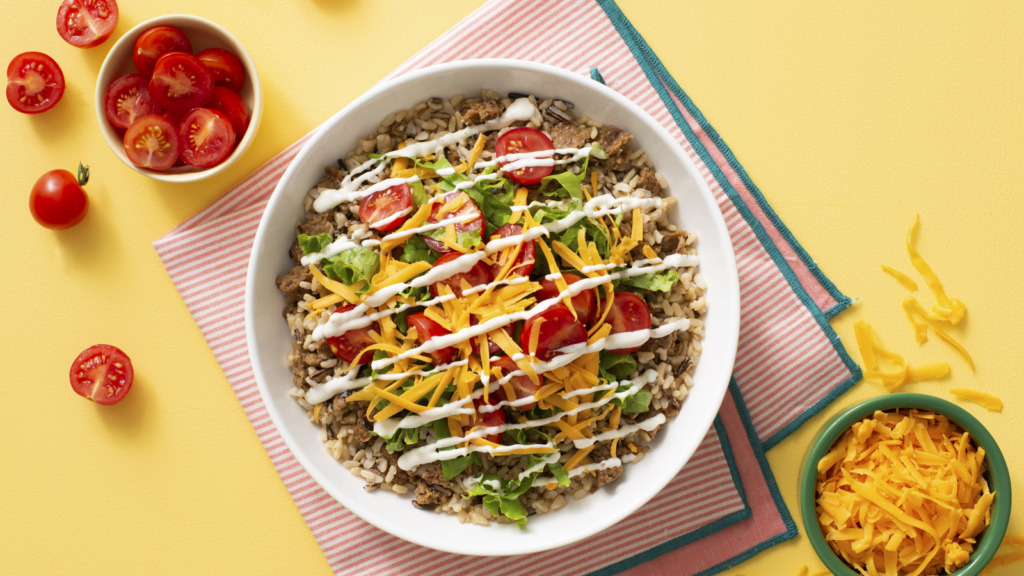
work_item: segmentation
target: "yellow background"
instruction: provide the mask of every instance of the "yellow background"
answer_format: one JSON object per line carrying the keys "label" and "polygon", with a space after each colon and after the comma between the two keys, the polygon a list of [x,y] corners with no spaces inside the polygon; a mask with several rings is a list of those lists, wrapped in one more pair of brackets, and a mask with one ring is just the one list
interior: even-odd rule
{"label": "yellow background", "polygon": [[[3,322],[0,373],[0,572],[7,574],[328,574],[328,567],[150,244],[347,103],[481,4],[481,0],[426,2],[311,0],[254,3],[199,0],[123,0],[115,37],[100,47],[82,50],[63,43],[54,28],[57,0],[6,3],[0,38],[0,60],[28,50],[46,51],[62,65],[69,89],[55,110],[33,118],[0,105],[2,175]],[[965,404],[996,435],[1010,464],[1018,497],[1024,499],[1021,384],[1024,223],[1021,177],[1024,125],[1024,4],[862,2],[851,5],[807,1],[776,3],[622,0],[619,5],[734,152],[785,222],[839,287],[859,301],[832,323],[848,345],[855,319],[873,322],[883,342],[915,362],[948,360],[951,378],[906,387],[950,399],[947,389],[958,385],[996,393],[1007,403],[1002,414]],[[259,65],[267,103],[256,142],[239,163],[212,180],[192,185],[163,184],[142,177],[117,161],[100,136],[92,106],[96,74],[113,40],[142,20],[171,12],[197,14],[222,24],[244,42]],[[906,291],[878,269],[883,262],[911,272],[902,239],[915,213],[921,214],[920,248],[953,295],[968,303],[967,322],[956,332],[977,360],[976,373],[936,338],[919,347],[899,306]],[[59,233],[35,224],[26,205],[35,178],[54,167],[73,169],[80,159],[91,165],[90,213],[78,227]],[[96,407],[70,391],[67,375],[71,362],[83,348],[104,341],[128,351],[136,369],[136,383],[127,400],[114,407]],[[829,413],[883,390],[862,382],[767,455],[787,504],[796,518],[797,466],[813,433]],[[800,565],[822,568],[803,534],[725,573],[753,575],[795,574]],[[1017,505],[1009,531],[1024,532],[1024,507]]]}

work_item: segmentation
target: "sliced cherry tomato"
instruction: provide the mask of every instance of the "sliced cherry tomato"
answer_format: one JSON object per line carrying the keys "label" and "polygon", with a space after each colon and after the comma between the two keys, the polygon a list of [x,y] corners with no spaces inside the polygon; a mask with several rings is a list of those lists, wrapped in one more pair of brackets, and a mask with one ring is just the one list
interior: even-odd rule
{"label": "sliced cherry tomato", "polygon": [[118,6],[115,0],[63,0],[58,10],[56,25],[59,35],[68,43],[77,47],[92,47],[103,43],[111,34],[115,28],[118,21],[119,13]]}
{"label": "sliced cherry tomato", "polygon": [[[460,219],[469,219],[463,222],[455,224],[456,232],[475,234],[482,240],[485,226],[485,220],[483,214],[473,200],[465,192],[448,192],[443,198],[445,202],[437,202],[433,204],[427,223],[436,223],[443,220]],[[447,253],[451,251],[443,242],[424,235],[423,238],[430,248],[439,253]],[[464,201],[458,209],[441,215],[442,206],[451,202]]]}
{"label": "sliced cherry tomato", "polygon": [[412,202],[411,188],[408,184],[403,183],[373,192],[361,200],[359,207],[359,216],[361,220],[372,228],[383,232],[393,230],[401,226],[413,209]]}
{"label": "sliced cherry tomato", "polygon": [[236,55],[229,51],[221,48],[209,48],[199,52],[196,56],[211,71],[216,85],[226,87],[237,92],[241,90],[244,84],[245,72],[242,62]]}
{"label": "sliced cherry tomato", "polygon": [[[529,127],[521,127],[508,130],[497,138],[495,155],[499,158],[510,155],[531,153],[554,149],[554,144],[548,136],[539,130]],[[507,172],[508,177],[517,183],[527,185],[536,184],[553,172],[553,165],[529,165]],[[502,167],[506,166],[516,159],[499,161]],[[533,159],[526,162],[532,163]]]}
{"label": "sliced cherry tomato", "polygon": [[[526,243],[522,244],[510,270],[503,278],[509,278],[517,276],[529,276],[535,266],[536,249],[534,240],[530,240]],[[522,226],[515,224],[506,224],[495,231],[490,240],[520,235],[523,231]],[[491,271],[496,279],[500,273],[508,263],[508,259],[514,248],[507,248],[495,255],[496,262]]]}
{"label": "sliced cherry tomato", "polygon": [[[456,297],[463,298],[462,286],[464,281],[470,286],[476,286],[485,285],[491,282],[491,275],[487,268],[483,263],[478,261],[466,272],[459,272],[430,285],[429,289],[432,295],[436,297],[440,295],[439,285],[444,284],[451,288]],[[456,252],[450,252],[440,257],[434,264],[435,268],[457,259],[462,255]]]}
{"label": "sliced cherry tomato", "polygon": [[130,161],[137,166],[154,170],[165,170],[173,166],[179,157],[179,141],[176,127],[166,118],[157,114],[150,114],[137,119],[128,128],[124,137],[124,150]]}
{"label": "sliced cherry tomato", "polygon": [[[527,319],[524,325],[520,339],[521,347],[525,352],[533,354],[542,361],[548,361],[559,354],[558,350],[569,345],[578,344],[587,340],[587,330],[582,323],[575,319],[572,312],[563,304],[558,304],[546,310]],[[533,331],[538,331],[536,350],[530,347]]]}
{"label": "sliced cherry tomato", "polygon": [[[376,344],[369,332],[374,331],[379,332],[378,323],[373,323],[371,326],[349,330],[339,335],[326,338],[327,343],[333,354],[343,361],[350,363],[367,347]],[[357,364],[365,364],[371,362],[374,354],[368,352],[359,357]],[[349,304],[336,309],[334,314],[344,313],[354,309],[355,305]]]}
{"label": "sliced cherry tomato", "polygon": [[14,57],[7,68],[7,78],[6,97],[11,106],[20,112],[32,114],[47,111],[56,105],[61,99],[65,89],[65,80],[61,69],[53,59],[43,53],[35,52],[25,52]]}
{"label": "sliced cherry tomato", "polygon": [[178,134],[181,147],[181,159],[190,166],[204,168],[216,165],[223,161],[233,151],[236,141],[235,131],[229,118],[221,112],[205,108],[195,108],[186,114],[179,125]]}
{"label": "sliced cherry tomato", "polygon": [[101,405],[112,405],[121,401],[129,391],[133,383],[134,373],[130,358],[121,350],[111,345],[99,344],[91,346],[79,354],[72,364],[69,375],[72,388],[79,395]]}
{"label": "sliced cherry tomato", "polygon": [[[449,335],[451,332],[429,318],[422,312],[407,315],[406,322],[409,328],[416,328],[417,332],[417,337],[420,343],[424,344],[433,338],[439,336]],[[457,357],[457,349],[453,347],[445,347],[430,353],[437,365],[449,364]]]}
{"label": "sliced cherry tomato", "polygon": [[67,229],[77,224],[85,217],[88,207],[88,198],[82,187],[87,183],[89,176],[88,168],[80,164],[77,178],[68,171],[61,169],[49,171],[40,177],[33,186],[30,196],[30,209],[33,216],[38,223],[50,229]]}
{"label": "sliced cherry tomato", "polygon": [[[493,394],[488,396],[488,401],[485,403],[482,396],[473,402],[477,408],[478,425],[485,427],[493,427],[505,425],[507,418],[504,409],[498,409],[491,412],[483,412],[479,410],[479,407],[486,404],[493,405],[497,404],[501,399],[496,395]],[[502,435],[501,433],[488,435],[483,437],[484,439],[494,443],[500,443]]]}
{"label": "sliced cherry tomato", "polygon": [[[509,381],[516,393],[516,398],[509,400],[522,399],[535,395],[540,386],[534,383],[532,379],[525,374],[519,374],[512,377]],[[492,362],[492,366],[497,366],[501,369],[502,378],[506,376],[511,372],[520,371],[518,366],[509,356],[503,356]],[[514,406],[515,409],[522,411],[529,410],[536,406],[536,401],[530,403]],[[495,394],[504,399],[505,396],[503,388],[499,388]]]}
{"label": "sliced cherry tomato", "polygon": [[170,26],[161,25],[150,28],[140,34],[135,43],[132,57],[137,70],[143,75],[148,77],[152,75],[157,59],[168,52],[180,52],[191,54],[193,50],[190,42],[183,32]]}
{"label": "sliced cherry tomato", "polygon": [[209,100],[213,92],[213,79],[208,69],[195,57],[183,52],[169,52],[159,57],[153,70],[153,74],[149,84],[149,91],[157,103],[170,110],[183,111],[202,106]]}
{"label": "sliced cherry tomato", "polygon": [[[596,298],[593,290],[586,290],[572,297],[571,302],[580,322],[589,326],[597,312]],[[554,280],[543,279],[540,283],[540,289],[534,294],[538,302],[557,297],[560,292]],[[569,272],[562,272],[562,277],[569,286],[583,279],[579,275]]]}
{"label": "sliced cherry tomato", "polygon": [[246,131],[250,120],[250,112],[248,107],[238,93],[230,89],[220,86],[215,86],[211,97],[205,107],[223,112],[230,119],[235,131],[237,139],[240,140]]}
{"label": "sliced cherry tomato", "polygon": [[106,116],[111,125],[119,129],[127,129],[138,117],[159,113],[159,107],[148,91],[148,80],[140,74],[128,74],[117,79],[109,86],[105,98],[105,108]]}
{"label": "sliced cherry tomato", "polygon": [[[611,334],[650,329],[652,323],[650,311],[646,303],[638,295],[628,292],[615,292],[612,307],[605,321],[612,326]],[[634,352],[642,346],[638,345],[631,347],[609,350],[612,354],[625,354]]]}

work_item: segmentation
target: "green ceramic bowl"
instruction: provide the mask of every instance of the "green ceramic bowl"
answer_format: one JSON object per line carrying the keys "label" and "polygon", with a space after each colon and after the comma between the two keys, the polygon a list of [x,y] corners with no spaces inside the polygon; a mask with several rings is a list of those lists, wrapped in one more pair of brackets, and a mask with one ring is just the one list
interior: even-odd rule
{"label": "green ceramic bowl", "polygon": [[994,556],[1004,537],[1010,516],[1012,499],[1009,472],[1006,462],[995,440],[980,422],[961,407],[933,396],[906,393],[888,395],[874,398],[844,410],[823,426],[812,442],[803,466],[800,483],[800,509],[806,533],[815,551],[828,569],[837,576],[860,576],[834,553],[821,532],[815,510],[815,493],[817,474],[817,463],[828,451],[841,434],[857,422],[878,410],[887,411],[899,408],[916,408],[946,415],[952,421],[970,434],[975,443],[985,449],[987,469],[986,476],[991,490],[996,493],[991,512],[991,523],[982,533],[968,563],[950,576],[977,576]]}

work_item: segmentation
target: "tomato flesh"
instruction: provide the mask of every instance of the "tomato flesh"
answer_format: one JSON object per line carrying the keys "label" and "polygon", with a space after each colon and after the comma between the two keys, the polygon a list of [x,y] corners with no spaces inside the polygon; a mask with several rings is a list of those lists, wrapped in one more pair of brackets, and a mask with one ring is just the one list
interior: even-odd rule
{"label": "tomato flesh", "polygon": [[[492,274],[497,278],[509,278],[519,276],[529,276],[534,267],[536,258],[536,249],[534,240],[530,240],[525,243],[520,244],[520,249],[508,273],[504,276],[500,276],[501,271],[505,268],[514,249],[510,247],[500,251],[495,257],[496,262],[492,268]],[[490,238],[492,240],[521,235],[523,231],[522,225],[514,224],[506,224],[496,230]]]}
{"label": "tomato flesh", "polygon": [[47,172],[36,181],[30,195],[30,209],[33,216],[38,223],[50,229],[65,229],[76,225],[85,217],[88,207],[88,197],[76,177],[66,170],[60,169]]}
{"label": "tomato flesh", "polygon": [[65,90],[65,80],[61,69],[53,59],[41,52],[25,52],[14,57],[7,67],[7,79],[6,94],[9,104],[20,112],[31,114],[44,112],[54,107],[61,99]]}
{"label": "tomato flesh", "polygon": [[131,361],[125,353],[116,347],[104,344],[100,344],[89,347],[79,354],[72,364],[69,375],[72,388],[79,395],[101,405],[112,405],[121,401],[129,391],[133,383],[134,373]]}
{"label": "tomato flesh", "polygon": [[58,10],[56,24],[59,35],[68,43],[77,47],[92,47],[101,44],[111,35],[117,24],[119,16],[119,9],[115,0],[64,0]]}
{"label": "tomato flesh", "polygon": [[213,77],[207,68],[195,56],[182,52],[168,52],[157,59],[149,85],[149,91],[158,104],[169,110],[183,111],[202,106],[209,100],[213,92]]}
{"label": "tomato flesh", "polygon": [[[594,321],[596,313],[596,298],[593,290],[586,290],[571,298],[572,307],[576,312],[579,321],[588,326]],[[540,283],[540,289],[534,294],[538,302],[557,297],[560,292],[554,280],[543,279]],[[582,276],[569,272],[562,272],[562,276],[568,286],[582,280]]]}
{"label": "tomato flesh", "polygon": [[[495,153],[499,159],[510,155],[534,153],[549,150],[554,150],[554,145],[550,138],[541,131],[530,127],[521,127],[506,131],[497,140]],[[508,177],[519,184],[530,185],[539,183],[543,178],[551,174],[553,170],[553,162],[549,165],[528,165],[505,172]],[[498,160],[503,169],[511,163],[523,160],[531,164],[540,161],[533,159],[521,159],[516,158],[507,160]],[[550,160],[552,156],[541,156],[545,163]]]}
{"label": "tomato flesh", "polygon": [[[485,226],[485,218],[476,203],[464,192],[449,192],[443,196],[444,202],[437,202],[433,204],[430,215],[426,222],[431,225],[444,220],[458,219],[464,221],[454,224],[456,232],[473,234],[482,240]],[[439,253],[447,253],[452,251],[443,241],[423,235],[424,240],[430,248]],[[442,215],[440,211],[445,204],[464,200],[463,204],[457,209]],[[440,232],[444,234],[444,228]]]}
{"label": "tomato flesh", "polygon": [[359,218],[372,228],[383,232],[393,230],[401,226],[413,210],[411,189],[408,183],[401,183],[383,190],[375,191],[362,199],[359,206]]}
{"label": "tomato flesh", "polygon": [[220,86],[215,86],[211,97],[204,107],[223,112],[230,120],[235,131],[237,139],[241,140],[247,129],[250,119],[250,112],[248,107],[240,96],[233,90]]}
{"label": "tomato flesh", "polygon": [[[470,287],[485,285],[491,282],[491,275],[487,268],[483,263],[478,261],[466,272],[459,272],[436,282],[430,285],[429,289],[432,295],[436,297],[440,295],[439,285],[443,284],[449,286],[456,297],[463,298],[463,282],[467,283]],[[446,264],[461,257],[461,254],[456,252],[450,252],[440,257],[434,264],[435,268]]]}
{"label": "tomato flesh", "polygon": [[166,118],[158,114],[151,114],[139,118],[129,126],[124,136],[123,144],[125,152],[131,162],[137,166],[154,170],[165,170],[173,166],[179,157],[179,142],[176,127]]}
{"label": "tomato flesh", "polygon": [[[611,309],[605,321],[612,326],[611,335],[615,334],[650,329],[652,323],[650,311],[646,303],[638,295],[628,292],[615,292]],[[642,344],[640,345],[617,349],[608,351],[614,354],[625,354],[634,352],[640,348]]]}
{"label": "tomato flesh", "polygon": [[[535,384],[531,378],[525,374],[519,374],[512,377],[509,381],[516,393],[516,398],[507,400],[524,399],[534,395],[539,388],[538,384]],[[501,369],[502,378],[513,372],[521,370],[517,365],[509,356],[503,356],[492,362],[492,366],[497,366]],[[522,411],[529,410],[536,406],[536,400],[530,403],[513,406],[514,409]],[[496,393],[501,399],[505,396],[503,388],[499,388]]]}
{"label": "tomato flesh", "polygon": [[181,148],[180,152],[181,158],[187,165],[204,168],[216,165],[223,161],[233,150],[236,142],[236,135],[230,119],[222,112],[205,108],[195,108],[185,115],[181,122],[178,135]]}
{"label": "tomato flesh", "polygon": [[229,51],[221,48],[208,48],[197,53],[196,57],[211,71],[216,85],[226,87],[237,92],[241,90],[244,84],[245,72],[242,62],[236,55]]}
{"label": "tomato flesh", "polygon": [[[368,327],[352,329],[339,335],[326,338],[326,342],[334,355],[345,362],[351,363],[359,356],[358,365],[369,363],[373,357],[372,352],[358,356],[364,349],[375,344],[370,331],[379,331],[379,326],[375,323]],[[350,304],[337,308],[333,314],[338,314],[350,311],[357,306]]]}
{"label": "tomato flesh", "polygon": [[161,25],[150,28],[143,32],[136,40],[133,52],[133,62],[140,74],[148,77],[152,75],[157,60],[163,55],[169,52],[180,52],[191,54],[193,50],[189,39],[179,30],[170,26]]}
{"label": "tomato flesh", "polygon": [[[478,424],[484,427],[492,427],[504,425],[507,421],[507,417],[503,409],[498,409],[491,412],[484,412],[479,410],[480,406],[487,404],[492,406],[498,403],[501,399],[495,394],[488,396],[488,401],[484,402],[483,397],[476,399],[474,403],[477,409]],[[495,443],[500,443],[502,435],[501,433],[486,435],[483,438],[488,441]]]}
{"label": "tomato flesh", "polygon": [[[418,340],[421,344],[425,344],[433,338],[451,334],[451,332],[429,318],[422,312],[407,315],[406,322],[409,328],[415,328],[417,331],[417,336]],[[437,365],[442,365],[451,363],[457,357],[457,351],[455,347],[448,346],[429,353]]]}
{"label": "tomato flesh", "polygon": [[139,117],[160,112],[158,107],[148,90],[148,80],[140,74],[129,74],[114,80],[108,89],[105,98],[105,108],[106,116],[111,125],[119,129],[126,129]]}
{"label": "tomato flesh", "polygon": [[[548,361],[560,354],[559,350],[564,347],[585,342],[587,338],[587,330],[582,323],[575,319],[572,312],[563,304],[558,304],[526,320],[521,335],[521,348],[526,352],[534,355],[542,361]],[[536,349],[531,348],[531,342],[534,331],[538,332]]]}

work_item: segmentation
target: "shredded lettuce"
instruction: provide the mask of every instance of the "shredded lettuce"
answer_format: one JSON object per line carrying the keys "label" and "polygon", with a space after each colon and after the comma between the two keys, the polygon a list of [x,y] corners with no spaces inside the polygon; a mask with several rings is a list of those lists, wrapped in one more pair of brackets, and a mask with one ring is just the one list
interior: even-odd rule
{"label": "shredded lettuce", "polygon": [[[475,452],[470,454],[447,460],[442,460],[440,463],[445,480],[451,480],[463,472],[472,464],[481,465],[479,455]],[[446,419],[443,418],[432,422],[434,433],[437,441],[451,436]],[[448,447],[441,450],[448,450],[454,447]]]}
{"label": "shredded lettuce", "polygon": [[375,251],[360,246],[356,246],[324,260],[323,270],[328,276],[345,284],[351,286],[361,281],[365,281],[362,287],[356,291],[357,295],[370,291],[371,278],[377,273],[379,265],[379,257]]}
{"label": "shredded lettuce", "polygon": [[417,180],[409,183],[411,191],[411,195],[415,208],[418,209],[428,202],[430,198],[421,181]]}
{"label": "shredded lettuce", "polygon": [[333,240],[331,234],[327,233],[321,233],[311,236],[299,233],[298,238],[298,242],[304,254],[313,254],[323,251]]}
{"label": "shredded lettuce", "polygon": [[438,259],[440,255],[429,247],[420,235],[414,235],[403,244],[403,252],[399,259],[404,262],[411,263],[422,261],[433,263]]}
{"label": "shredded lettuce", "polygon": [[407,429],[399,428],[392,437],[387,439],[386,448],[389,452],[397,452],[404,451],[406,447],[416,444],[419,440],[419,427]]}
{"label": "shredded lettuce", "polygon": [[614,354],[607,351],[601,351],[599,358],[599,375],[610,382],[623,380],[629,377],[637,369],[637,362],[634,354]]}
{"label": "shredded lettuce", "polygon": [[674,269],[669,269],[659,272],[624,278],[620,280],[620,284],[653,291],[668,292],[675,284],[679,278],[678,271]]}
{"label": "shredded lettuce", "polygon": [[496,474],[485,474],[480,477],[475,485],[467,492],[466,497],[481,496],[483,505],[495,516],[503,516],[517,523],[522,529],[525,525],[527,520],[525,507],[519,499],[531,486],[542,470],[546,467],[551,473],[560,487],[568,486],[570,481],[568,473],[562,465],[556,461],[545,466],[536,466],[544,460],[541,456],[529,455],[527,468],[538,467],[532,473],[521,479],[517,476],[504,481]]}

